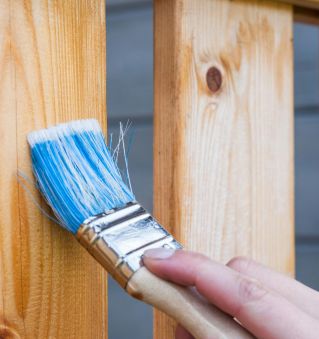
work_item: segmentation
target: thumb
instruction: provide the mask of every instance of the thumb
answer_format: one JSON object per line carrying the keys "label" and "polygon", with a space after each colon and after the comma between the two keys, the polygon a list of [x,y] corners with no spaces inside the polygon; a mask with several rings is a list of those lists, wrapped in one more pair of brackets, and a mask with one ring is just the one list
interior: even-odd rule
{"label": "thumb", "polygon": [[152,273],[165,280],[173,282],[180,285],[191,286],[195,285],[195,281],[198,273],[202,270],[199,268],[206,264],[209,265],[210,259],[198,253],[181,250],[175,250],[167,248],[154,248],[156,249],[145,250],[143,257],[143,261],[145,265]]}

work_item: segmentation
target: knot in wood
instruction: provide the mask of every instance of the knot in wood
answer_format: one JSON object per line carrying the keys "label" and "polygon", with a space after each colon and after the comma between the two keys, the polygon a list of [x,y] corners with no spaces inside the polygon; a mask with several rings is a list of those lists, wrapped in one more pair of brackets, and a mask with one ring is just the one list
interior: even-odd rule
{"label": "knot in wood", "polygon": [[222,83],[222,75],[220,71],[217,67],[214,66],[209,68],[206,74],[206,79],[207,85],[209,89],[212,93],[216,93],[221,87]]}

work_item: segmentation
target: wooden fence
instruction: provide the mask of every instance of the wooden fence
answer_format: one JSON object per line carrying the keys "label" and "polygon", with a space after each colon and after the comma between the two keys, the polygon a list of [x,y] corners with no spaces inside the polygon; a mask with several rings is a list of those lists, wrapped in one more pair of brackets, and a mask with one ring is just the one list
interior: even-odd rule
{"label": "wooden fence", "polygon": [[[187,248],[203,252],[218,260],[225,261],[236,255],[248,255],[270,266],[290,274],[294,273],[293,180],[293,17],[314,21],[318,17],[319,1],[203,0],[154,0],[155,73],[154,140],[155,215]],[[48,221],[33,204],[28,193],[17,183],[17,168],[31,176],[29,155],[25,137],[29,131],[55,123],[89,116],[97,118],[106,127],[106,55],[105,6],[103,0],[3,0],[0,5],[0,76],[0,160],[0,338],[107,338],[107,311],[106,274],[70,235]],[[174,323],[161,314],[155,311],[154,338],[173,338]]]}

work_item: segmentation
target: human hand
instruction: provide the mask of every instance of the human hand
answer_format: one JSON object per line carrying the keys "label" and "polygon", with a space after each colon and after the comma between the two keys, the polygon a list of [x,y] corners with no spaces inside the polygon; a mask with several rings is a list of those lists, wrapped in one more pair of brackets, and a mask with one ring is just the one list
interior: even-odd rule
{"label": "human hand", "polygon": [[[194,286],[203,297],[213,304],[239,321],[241,325],[258,338],[269,339],[319,339],[319,293],[312,289],[284,275],[270,269],[249,259],[240,257],[232,259],[227,265],[220,264],[200,254],[183,250],[175,251],[162,248],[145,251],[143,260],[146,267],[153,273],[163,279],[184,286]],[[186,330],[178,326],[176,332],[176,339],[189,339],[193,338]]]}

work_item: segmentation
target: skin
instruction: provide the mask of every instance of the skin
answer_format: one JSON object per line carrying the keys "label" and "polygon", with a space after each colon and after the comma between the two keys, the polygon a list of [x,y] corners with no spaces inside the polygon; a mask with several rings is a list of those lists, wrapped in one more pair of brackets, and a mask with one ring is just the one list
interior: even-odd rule
{"label": "skin", "polygon": [[[182,285],[195,287],[201,295],[214,305],[235,318],[249,331],[258,338],[269,339],[319,339],[319,293],[289,277],[274,271],[252,260],[242,257],[238,257],[231,260],[225,265],[212,260],[207,257],[197,253],[180,250],[175,252],[171,250],[161,249],[153,249],[145,252],[143,261],[146,267],[156,275],[163,279]],[[176,332],[176,339],[189,339],[193,338],[186,330],[178,326]]]}

